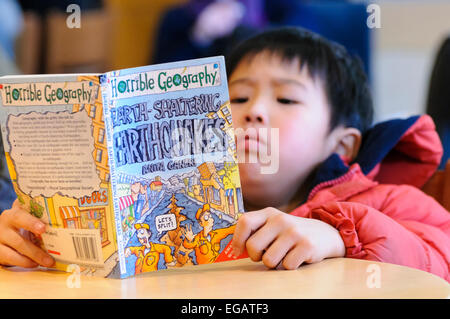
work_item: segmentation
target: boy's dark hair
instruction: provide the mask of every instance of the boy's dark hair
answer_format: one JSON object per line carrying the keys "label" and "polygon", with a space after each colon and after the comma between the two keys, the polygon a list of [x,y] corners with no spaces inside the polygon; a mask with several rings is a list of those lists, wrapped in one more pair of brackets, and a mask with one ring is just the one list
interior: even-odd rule
{"label": "boy's dark hair", "polygon": [[307,65],[309,73],[313,79],[319,78],[323,82],[324,88],[331,110],[330,131],[340,125],[357,128],[362,134],[371,126],[373,118],[373,104],[368,82],[361,60],[357,57],[352,57],[343,46],[328,40],[314,33],[301,28],[293,27],[284,27],[266,31],[256,35],[242,42],[231,51],[226,60],[227,72],[230,76],[241,60],[265,51],[275,54],[288,61],[298,58],[300,62],[300,67]]}

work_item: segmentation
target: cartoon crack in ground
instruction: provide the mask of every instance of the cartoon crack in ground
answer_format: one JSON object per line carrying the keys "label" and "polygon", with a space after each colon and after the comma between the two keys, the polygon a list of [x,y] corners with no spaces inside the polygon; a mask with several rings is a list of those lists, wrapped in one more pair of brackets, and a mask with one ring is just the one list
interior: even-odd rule
{"label": "cartoon crack in ground", "polygon": [[134,225],[137,231],[137,237],[142,246],[132,247],[127,247],[125,251],[125,257],[128,257],[132,254],[136,255],[137,258],[135,266],[135,274],[140,274],[140,273],[158,270],[158,264],[160,257],[160,253],[164,254],[164,258],[167,266],[174,266],[176,263],[171,253],[171,248],[167,245],[149,242],[152,234],[149,229],[149,225],[138,223]]}
{"label": "cartoon crack in ground", "polygon": [[194,236],[191,224],[186,225],[186,228],[182,228],[183,235],[185,236],[185,240],[183,242],[183,246],[188,249],[192,249],[193,247],[195,253],[197,264],[213,263],[219,255],[221,241],[234,232],[235,224],[229,227],[213,230],[214,220],[212,217],[209,204],[206,204],[196,212],[196,218],[202,228],[202,230]]}

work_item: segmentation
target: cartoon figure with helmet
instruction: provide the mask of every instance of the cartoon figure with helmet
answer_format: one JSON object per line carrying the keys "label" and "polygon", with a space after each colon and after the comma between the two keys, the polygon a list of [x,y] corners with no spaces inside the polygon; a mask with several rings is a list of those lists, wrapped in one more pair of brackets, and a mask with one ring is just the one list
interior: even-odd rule
{"label": "cartoon figure with helmet", "polygon": [[213,263],[219,255],[221,241],[234,232],[235,225],[224,228],[213,230],[214,221],[212,217],[209,204],[204,204],[202,208],[198,209],[196,214],[196,218],[202,228],[200,232],[195,235],[192,230],[192,227],[189,223],[186,227],[181,229],[185,238],[183,242],[183,246],[188,249],[194,249],[197,262],[197,264],[202,264]]}
{"label": "cartoon figure with helmet", "polygon": [[137,232],[137,237],[142,246],[132,247],[127,247],[125,250],[125,257],[129,257],[133,253],[137,258],[135,266],[135,274],[139,274],[145,272],[158,270],[158,263],[160,259],[160,254],[164,254],[164,259],[166,263],[166,266],[174,266],[176,262],[173,257],[169,246],[163,244],[153,243],[150,241],[151,233],[149,225],[140,223],[134,225]]}

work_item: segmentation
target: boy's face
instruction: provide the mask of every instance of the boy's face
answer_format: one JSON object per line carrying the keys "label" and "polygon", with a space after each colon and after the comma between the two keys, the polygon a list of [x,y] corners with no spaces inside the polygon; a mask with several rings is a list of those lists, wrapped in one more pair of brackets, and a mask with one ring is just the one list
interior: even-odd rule
{"label": "boy's face", "polygon": [[269,134],[264,135],[260,134],[245,140],[238,138],[237,143],[238,154],[249,154],[254,147],[265,147],[269,150],[276,149],[274,143],[278,143],[279,154],[271,154],[271,158],[278,158],[279,163],[278,170],[272,174],[261,174],[262,160],[255,163],[242,163],[243,159],[239,157],[239,166],[244,197],[247,204],[254,205],[279,207],[295,200],[299,195],[300,187],[316,166],[327,158],[332,152],[333,147],[328,128],[330,117],[330,112],[324,89],[320,81],[310,77],[305,64],[300,71],[299,60],[295,59],[291,62],[283,61],[279,56],[262,51],[251,59],[243,58],[230,76],[229,81],[230,97],[234,127],[246,130],[250,128],[258,129],[263,128],[274,128],[279,129],[279,140],[272,140]]}

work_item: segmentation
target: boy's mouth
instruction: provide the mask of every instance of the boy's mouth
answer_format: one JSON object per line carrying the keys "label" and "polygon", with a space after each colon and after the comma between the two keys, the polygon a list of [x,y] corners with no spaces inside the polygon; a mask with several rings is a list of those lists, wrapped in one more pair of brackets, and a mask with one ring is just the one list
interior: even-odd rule
{"label": "boy's mouth", "polygon": [[267,142],[267,129],[260,129],[251,127],[244,129],[239,129],[235,130],[235,134],[237,149],[247,153],[257,153],[264,150],[268,147]]}
{"label": "boy's mouth", "polygon": [[258,135],[254,137],[246,136],[245,137],[246,142],[248,140],[257,140],[255,141],[259,142],[259,136]]}
{"label": "boy's mouth", "polygon": [[263,140],[259,134],[260,133],[256,130],[251,130],[248,135],[247,133],[245,136],[244,143],[244,147],[245,151],[253,151],[258,152],[261,146],[262,143],[263,145]]}

